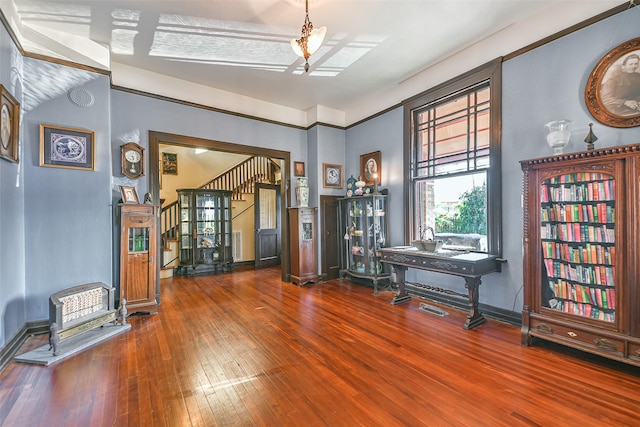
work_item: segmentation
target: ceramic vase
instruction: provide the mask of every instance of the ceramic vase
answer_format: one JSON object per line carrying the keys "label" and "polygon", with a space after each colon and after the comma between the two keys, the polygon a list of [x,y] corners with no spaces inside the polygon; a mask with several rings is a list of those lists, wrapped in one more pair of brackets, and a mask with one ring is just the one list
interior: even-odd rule
{"label": "ceramic vase", "polygon": [[307,181],[307,177],[298,177],[297,180],[296,194],[297,204],[298,207],[308,207],[309,195],[309,190]]}

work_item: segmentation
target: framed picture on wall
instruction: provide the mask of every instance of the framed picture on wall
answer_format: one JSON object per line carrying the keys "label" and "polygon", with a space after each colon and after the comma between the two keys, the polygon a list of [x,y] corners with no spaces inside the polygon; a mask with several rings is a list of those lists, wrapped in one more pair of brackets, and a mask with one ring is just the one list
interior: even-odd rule
{"label": "framed picture on wall", "polygon": [[343,167],[342,165],[323,163],[323,184],[324,188],[342,188],[344,179],[343,172]]}
{"label": "framed picture on wall", "polygon": [[73,169],[94,170],[94,131],[40,124],[40,166]]}
{"label": "framed picture on wall", "polygon": [[606,125],[619,128],[640,126],[640,38],[635,38],[619,45],[600,59],[588,79],[585,91],[585,101],[588,109],[595,119]]}
{"label": "framed picture on wall", "polygon": [[303,162],[298,161],[294,161],[294,176],[299,177],[304,177],[305,175],[305,163]]}
{"label": "framed picture on wall", "polygon": [[168,175],[178,175],[177,153],[168,153],[162,152],[162,173]]}
{"label": "framed picture on wall", "polygon": [[381,182],[381,151],[376,151],[370,153],[364,154],[360,156],[360,176],[362,180],[366,182],[367,185],[374,185],[374,174],[377,174],[377,180],[378,186]]}
{"label": "framed picture on wall", "polygon": [[0,157],[15,163],[19,163],[19,130],[20,106],[16,99],[11,95],[3,85],[0,85],[1,98],[0,117]]}

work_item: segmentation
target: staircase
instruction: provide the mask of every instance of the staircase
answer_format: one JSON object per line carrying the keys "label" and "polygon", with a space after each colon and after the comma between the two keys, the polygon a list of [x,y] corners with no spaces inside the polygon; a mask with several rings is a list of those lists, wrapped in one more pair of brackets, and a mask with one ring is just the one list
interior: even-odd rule
{"label": "staircase", "polygon": [[[279,180],[277,176],[281,169],[279,165],[270,158],[261,156],[252,156],[198,187],[202,189],[221,190],[227,190],[232,191],[231,200],[243,200],[244,194],[253,194],[256,183],[275,183]],[[179,265],[179,254],[178,227],[179,219],[178,202],[176,201],[162,208],[161,215],[162,251],[161,278],[172,277],[174,268]]]}

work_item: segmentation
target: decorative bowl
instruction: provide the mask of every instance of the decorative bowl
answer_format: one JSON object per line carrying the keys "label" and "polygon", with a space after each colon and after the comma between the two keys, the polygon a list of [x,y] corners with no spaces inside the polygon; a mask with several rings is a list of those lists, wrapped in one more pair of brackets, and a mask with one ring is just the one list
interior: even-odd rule
{"label": "decorative bowl", "polygon": [[440,240],[437,241],[433,240],[414,240],[411,245],[415,247],[419,250],[429,252],[435,252],[439,250],[442,246],[443,242]]}

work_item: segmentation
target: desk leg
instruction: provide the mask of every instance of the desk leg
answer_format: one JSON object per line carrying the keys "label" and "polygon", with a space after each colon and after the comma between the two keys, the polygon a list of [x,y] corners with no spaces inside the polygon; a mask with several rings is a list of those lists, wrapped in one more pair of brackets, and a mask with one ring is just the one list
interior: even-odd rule
{"label": "desk leg", "polygon": [[468,290],[470,311],[464,326],[467,330],[486,322],[486,320],[479,310],[479,287],[481,283],[481,278],[465,278],[465,286]]}
{"label": "desk leg", "polygon": [[397,265],[392,264],[393,271],[396,273],[396,277],[397,281],[398,291],[394,298],[390,303],[394,305],[410,301],[411,297],[408,293],[405,288],[405,273],[408,268],[403,266]]}

